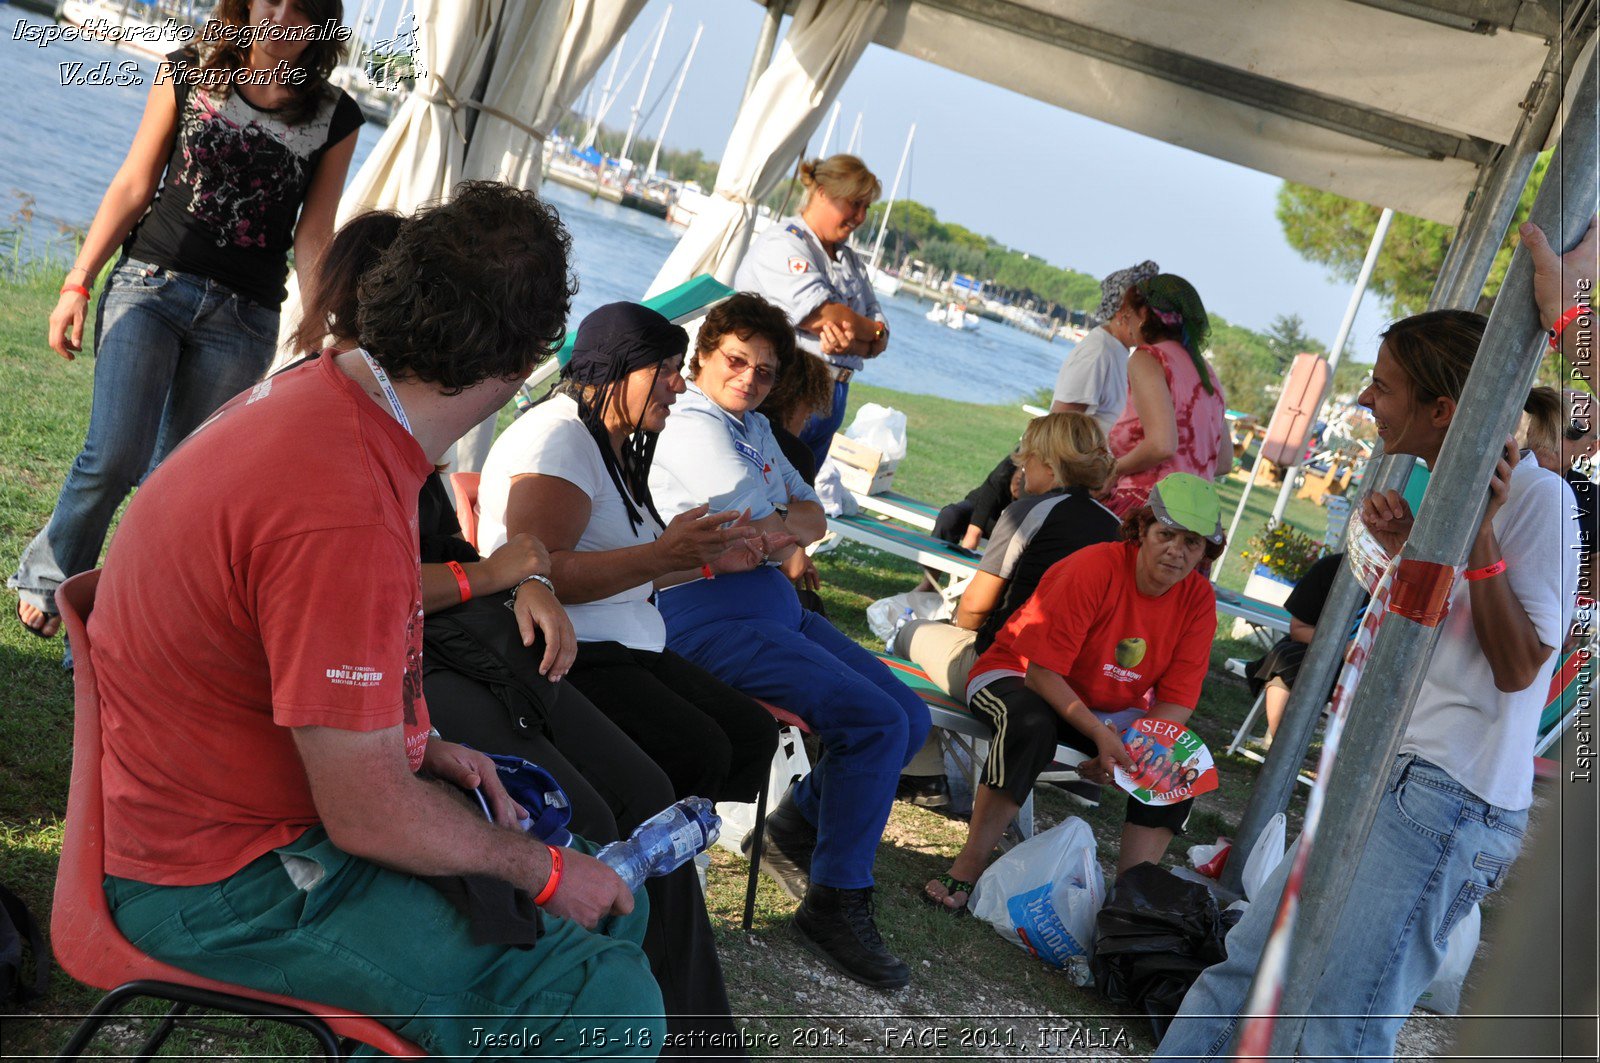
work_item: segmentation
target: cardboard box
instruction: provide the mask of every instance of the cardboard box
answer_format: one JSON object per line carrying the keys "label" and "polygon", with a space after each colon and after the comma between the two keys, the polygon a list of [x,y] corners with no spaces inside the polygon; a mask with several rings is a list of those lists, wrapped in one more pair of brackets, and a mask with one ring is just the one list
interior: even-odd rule
{"label": "cardboard box", "polygon": [[881,452],[841,434],[835,434],[828,457],[838,466],[844,486],[855,493],[880,494],[890,489],[898,462],[885,460]]}

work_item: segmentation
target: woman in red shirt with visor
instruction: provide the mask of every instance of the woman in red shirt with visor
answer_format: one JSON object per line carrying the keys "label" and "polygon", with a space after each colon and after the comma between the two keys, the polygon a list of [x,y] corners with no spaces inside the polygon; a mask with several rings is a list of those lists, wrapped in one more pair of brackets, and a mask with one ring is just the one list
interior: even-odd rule
{"label": "woman in red shirt with visor", "polygon": [[[954,911],[964,910],[973,887],[1005,829],[1062,743],[1090,755],[1078,768],[1085,780],[1110,783],[1114,768],[1135,766],[1120,736],[1129,724],[1145,715],[1183,726],[1197,703],[1216,627],[1215,598],[1209,581],[1196,569],[1202,559],[1217,558],[1225,542],[1218,498],[1211,484],[1189,473],[1171,473],[1155,486],[1145,504],[1124,517],[1121,541],[1087,546],[1052,566],[1029,601],[1014,614],[972,669],[967,692],[971,710],[995,727],[965,842],[948,873],[926,884],[925,898]],[[1144,862],[1158,862],[1187,819],[1193,799],[1166,806],[1147,805],[1129,797],[1117,873]]]}

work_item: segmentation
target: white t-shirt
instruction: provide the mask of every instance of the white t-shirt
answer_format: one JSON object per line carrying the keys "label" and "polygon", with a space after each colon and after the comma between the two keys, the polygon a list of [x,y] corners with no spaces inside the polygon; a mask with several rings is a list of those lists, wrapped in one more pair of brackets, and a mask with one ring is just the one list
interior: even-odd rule
{"label": "white t-shirt", "polygon": [[[663,530],[641,505],[633,508],[644,519],[637,529],[630,524],[621,495],[604,465],[599,446],[579,419],[577,403],[567,395],[557,395],[538,405],[517,420],[495,441],[482,471],[479,494],[479,549],[486,555],[506,542],[505,513],[512,476],[538,474],[558,477],[576,486],[591,499],[591,515],[575,549],[597,553],[652,543]],[[651,599],[653,585],[647,582],[597,601],[575,604],[563,603],[579,642],[615,641],[635,650],[660,652],[665,646],[665,623]]]}
{"label": "white t-shirt", "polygon": [[1575,552],[1578,535],[1562,478],[1541,468],[1525,453],[1512,475],[1508,497],[1492,524],[1508,570],[1494,579],[1506,579],[1544,644],[1555,648],[1530,686],[1516,693],[1500,693],[1473,626],[1469,586],[1465,578],[1456,581],[1434,655],[1400,749],[1436,764],[1484,801],[1509,810],[1527,809],[1532,803],[1533,759],[1539,720],[1571,619],[1577,578]]}
{"label": "white t-shirt", "polygon": [[1090,331],[1065,358],[1059,371],[1053,398],[1053,402],[1085,404],[1087,412],[1108,434],[1126,406],[1129,389],[1128,364],[1129,350],[1100,325]]}

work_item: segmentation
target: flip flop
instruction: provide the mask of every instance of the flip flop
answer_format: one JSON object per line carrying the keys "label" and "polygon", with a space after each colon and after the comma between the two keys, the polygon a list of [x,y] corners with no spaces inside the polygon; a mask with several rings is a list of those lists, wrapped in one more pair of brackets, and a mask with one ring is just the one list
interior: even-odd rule
{"label": "flip flop", "polygon": [[[920,895],[924,902],[948,913],[953,917],[962,917],[970,914],[968,903],[964,902],[957,906],[952,906],[945,903],[945,898],[936,897],[930,894],[925,886]],[[947,873],[936,877],[934,881],[944,886],[947,891],[946,898],[958,892],[966,893],[969,902],[976,884],[957,879]]]}
{"label": "flip flop", "polygon": [[22,619],[21,609],[23,604],[19,599],[15,611],[19,624],[27,631],[36,637],[47,639],[54,638],[59,632],[59,615],[41,611],[43,618],[43,623],[47,624],[54,618],[57,622],[57,627],[55,631],[47,632],[38,627],[32,626]]}

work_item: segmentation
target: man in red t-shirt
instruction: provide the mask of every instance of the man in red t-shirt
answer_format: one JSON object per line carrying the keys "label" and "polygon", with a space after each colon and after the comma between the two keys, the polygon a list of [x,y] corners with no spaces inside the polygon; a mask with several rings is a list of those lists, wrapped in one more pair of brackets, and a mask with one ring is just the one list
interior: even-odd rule
{"label": "man in red t-shirt", "polygon": [[[1215,593],[1197,567],[1202,558],[1216,558],[1224,544],[1219,502],[1212,484],[1190,474],[1173,472],[1153,488],[1146,505],[1129,513],[1122,524],[1122,541],[1086,546],[1049,568],[1032,597],[1008,620],[989,649],[973,664],[967,689],[970,708],[995,728],[964,847],[948,873],[926,884],[926,899],[952,909],[963,908],[995,845],[1053,756],[1059,742],[1090,755],[1078,766],[1082,778],[1095,783],[1109,783],[1115,766],[1134,767],[1120,734],[1131,722],[1146,715],[1184,725],[1198,700],[1216,626]],[[1160,858],[1187,818],[1193,799],[1166,806],[1148,806],[1129,796],[1117,872]]]}
{"label": "man in red t-shirt", "polygon": [[[158,958],[211,977],[380,1016],[433,1054],[570,1054],[581,1035],[571,1016],[618,1015],[606,1030],[609,1052],[654,1056],[662,1034],[660,996],[640,948],[645,912],[615,873],[579,848],[554,850],[515,828],[520,811],[483,754],[431,737],[421,683],[421,593],[416,504],[423,480],[456,437],[500,407],[561,335],[571,296],[566,265],[570,240],[552,209],[507,185],[476,183],[409,220],[361,284],[360,349],[323,357],[266,380],[230,402],[176,450],[139,490],[112,545],[90,621],[103,713],[107,891],[116,923],[133,943]],[[484,792],[496,821],[491,823],[425,776]],[[549,596],[533,614],[564,624],[549,585],[522,594]],[[467,897],[505,896],[497,919]],[[537,912],[494,880],[532,895]]]}

